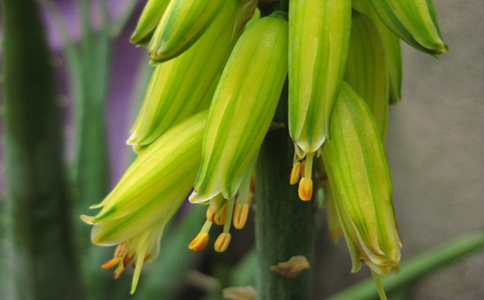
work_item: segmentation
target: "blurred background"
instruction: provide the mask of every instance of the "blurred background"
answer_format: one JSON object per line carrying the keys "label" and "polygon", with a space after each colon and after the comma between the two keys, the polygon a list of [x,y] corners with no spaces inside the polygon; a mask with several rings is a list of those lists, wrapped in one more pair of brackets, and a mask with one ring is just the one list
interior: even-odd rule
{"label": "blurred background", "polygon": [[[136,108],[143,97],[143,91],[150,73],[144,48],[137,48],[128,42],[144,1],[110,0],[108,9],[109,22],[98,8],[100,4],[93,0],[88,14],[92,18],[90,33],[101,39],[90,51],[72,51],[82,47],[86,37],[86,28],[82,18],[82,1],[59,0],[51,2],[42,1],[42,17],[47,31],[57,78],[59,102],[63,109],[64,141],[70,178],[81,181],[74,186],[85,186],[90,192],[82,193],[77,189],[71,189],[73,233],[71,237],[76,246],[76,257],[86,299],[222,299],[220,289],[230,286],[253,285],[255,257],[253,252],[254,234],[252,224],[236,234],[227,254],[214,254],[209,246],[203,253],[193,253],[185,247],[196,234],[204,219],[204,211],[186,205],[162,240],[162,253],[156,262],[146,265],[137,295],[128,297],[132,271],[128,271],[117,281],[110,281],[111,272],[99,269],[99,264],[112,257],[112,249],[89,246],[89,226],[82,224],[78,217],[82,213],[87,213],[87,205],[99,202],[122,175],[133,156],[130,148],[125,144]],[[482,232],[484,225],[484,24],[481,20],[484,4],[482,0],[455,1],[451,0],[437,0],[436,4],[444,37],[450,48],[450,53],[435,58],[418,52],[404,45],[404,74],[403,101],[391,109],[387,150],[394,183],[394,202],[404,246],[402,253],[405,261],[466,233]],[[484,300],[484,253],[480,252],[436,271],[407,286],[399,299]],[[314,299],[324,299],[370,276],[367,268],[356,274],[350,274],[350,258],[343,240],[337,245],[330,243],[324,212],[318,214],[316,264],[310,268],[315,272]],[[0,261],[0,299],[12,299],[11,288],[13,284],[8,270],[13,267],[9,259],[10,245],[5,233],[8,226],[7,217],[1,216],[0,223],[2,227]],[[86,145],[96,145],[84,150],[76,141],[79,119],[90,124],[84,131],[105,130],[106,136],[84,135]],[[76,72],[76,55],[83,55],[83,61],[95,61],[90,72]],[[84,116],[75,116],[80,102],[86,104]],[[89,174],[83,174],[76,165],[91,164]],[[92,151],[87,157],[96,157],[90,162],[79,156],[79,151]],[[110,24],[109,38],[101,38],[106,24]],[[4,176],[0,175],[2,195],[5,187]],[[5,198],[1,197],[0,208],[5,212]],[[88,89],[93,93],[87,96],[78,91]],[[88,98],[98,101],[90,104]]]}

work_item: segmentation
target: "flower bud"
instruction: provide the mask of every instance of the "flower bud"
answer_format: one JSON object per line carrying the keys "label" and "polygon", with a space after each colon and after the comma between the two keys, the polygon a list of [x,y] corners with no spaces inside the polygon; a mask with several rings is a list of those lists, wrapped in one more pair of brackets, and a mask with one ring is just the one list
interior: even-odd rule
{"label": "flower bud", "polygon": [[128,143],[136,148],[141,148],[150,144],[168,129],[197,112],[208,108],[224,66],[237,39],[232,36],[235,21],[240,5],[237,0],[228,0],[222,11],[202,37],[186,52],[172,60],[157,66],[152,76],[145,98],[144,102],[137,119],[132,129]]}
{"label": "flower bud", "polygon": [[395,34],[401,39],[411,46],[421,51],[431,54],[439,54],[448,52],[448,48],[443,40],[439,26],[436,11],[432,0],[407,0],[403,1],[399,0],[367,0],[370,1],[377,14],[385,25]]}
{"label": "flower bud", "polygon": [[146,45],[151,38],[170,1],[171,0],[149,0],[145,6],[137,25],[133,34],[130,40],[133,43],[140,45]]}
{"label": "flower bud", "polygon": [[370,18],[354,10],[352,18],[352,28],[345,80],[353,89],[357,93],[365,100],[372,112],[383,141],[385,141],[387,132],[389,109],[389,79],[383,43],[378,30]]}
{"label": "flower bud", "polygon": [[290,2],[289,15],[289,130],[296,147],[297,154],[303,158],[308,153],[316,153],[329,135],[330,120],[345,71],[351,25],[351,0],[299,0]]}
{"label": "flower bud", "polygon": [[226,199],[234,198],[245,174],[252,171],[251,167],[255,161],[265,135],[269,128],[275,112],[287,72],[287,22],[284,15],[276,13],[270,16],[259,19],[244,32],[237,43],[227,63],[216,90],[210,109],[202,150],[202,161],[194,187],[195,191],[190,197],[190,201],[196,203],[208,200],[221,192]]}
{"label": "flower bud", "polygon": [[208,1],[194,0],[171,0],[164,13],[149,45],[149,52],[153,61],[160,62],[167,61],[181,54],[190,47],[202,36],[221,10],[225,3],[230,2],[226,0],[212,0]]}
{"label": "flower bud", "polygon": [[158,254],[160,241],[163,230],[185,199],[191,188],[201,157],[202,138],[208,112],[201,112],[169,130],[150,147],[141,153],[126,172],[112,192],[108,195],[104,201],[93,207],[102,209],[95,217],[81,217],[94,225],[92,232],[92,240],[94,244],[107,246],[119,244],[114,258],[103,266],[110,267],[119,264],[114,276],[117,279],[131,258],[136,267],[133,280],[132,293],[135,290],[144,260],[154,260]]}
{"label": "flower bud", "polygon": [[401,244],[396,223],[392,200],[392,186],[390,174],[382,142],[371,112],[363,99],[354,92],[348,84],[343,83],[332,121],[332,139],[323,147],[323,158],[334,198],[335,208],[352,257],[353,265],[353,271],[358,271],[363,261],[373,270],[380,275],[386,275],[391,270],[398,271],[400,260],[400,252]]}
{"label": "flower bud", "polygon": [[402,57],[400,40],[394,33],[389,30],[376,13],[371,4],[368,0],[353,0],[352,2],[353,8],[357,11],[366,15],[371,19],[379,31],[383,44],[385,60],[386,60],[390,89],[390,104],[395,104],[401,101],[402,75]]}

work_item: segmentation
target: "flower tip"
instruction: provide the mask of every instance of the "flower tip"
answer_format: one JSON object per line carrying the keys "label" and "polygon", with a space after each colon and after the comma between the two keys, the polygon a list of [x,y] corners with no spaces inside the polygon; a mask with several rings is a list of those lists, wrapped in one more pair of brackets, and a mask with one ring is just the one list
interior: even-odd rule
{"label": "flower tip", "polygon": [[219,235],[214,245],[214,250],[217,252],[225,252],[227,249],[230,243],[231,239],[231,234],[227,232],[227,233],[224,232]]}
{"label": "flower tip", "polygon": [[303,177],[300,181],[299,186],[298,193],[301,200],[306,201],[310,201],[312,197],[313,191],[313,182],[311,178]]}
{"label": "flower tip", "polygon": [[81,215],[80,218],[83,222],[87,224],[92,225],[94,224],[94,217],[89,216],[85,215]]}
{"label": "flower tip", "polygon": [[192,241],[188,246],[189,249],[192,250],[199,252],[203,250],[206,246],[208,242],[209,238],[209,237],[208,233],[199,233]]}
{"label": "flower tip", "polygon": [[136,139],[136,134],[134,133],[132,133],[129,137],[126,142],[127,145],[133,145],[137,144]]}
{"label": "flower tip", "polygon": [[188,199],[190,203],[199,203],[200,201],[201,200],[197,198],[198,194],[197,191],[194,190],[190,195]]}

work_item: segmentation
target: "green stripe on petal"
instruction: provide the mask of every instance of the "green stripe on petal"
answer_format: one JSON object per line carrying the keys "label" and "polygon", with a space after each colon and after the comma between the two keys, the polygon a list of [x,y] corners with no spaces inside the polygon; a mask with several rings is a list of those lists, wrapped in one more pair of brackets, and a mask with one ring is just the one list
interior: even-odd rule
{"label": "green stripe on petal", "polygon": [[162,220],[169,221],[188,194],[195,178],[201,157],[202,139],[208,112],[204,111],[190,118],[167,132],[148,148],[140,154],[127,171],[115,188],[103,202],[103,209],[92,219],[95,224],[92,238],[94,243],[101,244],[111,244],[123,241]]}
{"label": "green stripe on petal", "polygon": [[349,42],[351,22],[351,0],[299,0],[290,2],[289,31],[289,127],[291,136],[298,148],[307,153],[316,152],[329,136],[330,119],[344,74]]}
{"label": "green stripe on petal", "polygon": [[229,0],[215,20],[202,37],[191,48],[181,55],[165,63],[158,65],[152,76],[140,113],[131,131],[131,136],[128,141],[129,144],[142,147],[149,145],[167,130],[197,112],[208,108],[224,66],[237,39],[232,37],[233,29],[240,6],[238,0]]}
{"label": "green stripe on petal", "polygon": [[353,258],[354,270],[359,268],[357,260],[361,258],[376,272],[380,274],[387,274],[391,269],[399,264],[401,243],[398,232],[392,201],[392,185],[389,169],[380,135],[372,114],[366,103],[348,84],[343,83],[332,121],[332,139],[326,143],[323,149],[323,158],[334,197],[337,211],[340,222]]}
{"label": "green stripe on petal", "polygon": [[372,112],[383,141],[385,141],[387,133],[389,108],[389,79],[385,55],[385,49],[379,31],[370,18],[360,13],[353,11],[352,28],[345,80],[367,103]]}
{"label": "green stripe on petal", "polygon": [[149,52],[153,60],[159,62],[167,61],[179,55],[192,46],[204,33],[225,4],[230,1],[224,0],[172,0],[168,6],[154,34],[149,46]]}
{"label": "green stripe on petal", "polygon": [[148,0],[147,4],[146,4],[130,41],[135,44],[144,45],[150,40],[152,35],[161,19],[170,1],[171,0]]}
{"label": "green stripe on petal", "polygon": [[237,191],[243,177],[250,165],[256,158],[264,137],[272,121],[287,73],[287,22],[281,14],[277,13],[256,21],[244,32],[235,47],[224,70],[212,102],[203,143],[202,161],[198,176],[195,182],[195,192],[190,199],[193,202],[201,202],[211,198],[221,192],[227,198],[233,197]]}
{"label": "green stripe on petal", "polygon": [[438,23],[435,8],[432,0],[369,0],[378,15],[386,26],[395,34],[400,38],[413,47],[421,51],[431,54],[440,54],[448,51],[447,46],[443,40]]}

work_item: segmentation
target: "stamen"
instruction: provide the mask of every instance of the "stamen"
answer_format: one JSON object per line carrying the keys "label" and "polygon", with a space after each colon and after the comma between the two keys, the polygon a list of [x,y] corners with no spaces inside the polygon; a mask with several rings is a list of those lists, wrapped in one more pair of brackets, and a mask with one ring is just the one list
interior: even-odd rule
{"label": "stamen", "polygon": [[290,176],[290,184],[293,185],[294,185],[299,181],[301,173],[301,163],[299,162],[295,162],[297,163],[294,163]]}
{"label": "stamen", "polygon": [[307,178],[305,177],[300,180],[299,185],[298,193],[301,200],[306,201],[310,201],[312,196],[313,190],[313,183],[311,179],[312,178]]}
{"label": "stamen", "polygon": [[123,242],[119,244],[116,249],[114,255],[115,258],[124,258],[126,255],[128,251],[127,242]]}
{"label": "stamen", "polygon": [[312,197],[313,191],[312,171],[313,159],[315,153],[308,153],[306,156],[306,161],[305,159],[304,164],[302,167],[304,168],[303,173],[302,173],[304,177],[300,180],[299,185],[299,189],[298,191],[300,199],[304,201],[310,201]]}
{"label": "stamen", "polygon": [[313,158],[315,153],[308,153],[306,156],[306,161],[304,169],[304,177],[309,178],[313,177],[312,176],[312,174]]}
{"label": "stamen", "polygon": [[255,194],[256,188],[255,176],[251,176],[250,187],[250,191],[252,197]]}
{"label": "stamen", "polygon": [[214,250],[218,252],[222,252],[226,251],[230,243],[231,239],[231,235],[230,233],[226,233],[224,232],[219,235],[214,245]]}
{"label": "stamen", "polygon": [[119,258],[114,258],[109,260],[100,266],[102,267],[100,268],[107,269],[111,268],[115,266],[120,262],[121,262],[121,259]]}
{"label": "stamen", "polygon": [[203,250],[206,246],[208,242],[209,238],[209,234],[207,233],[210,231],[212,224],[213,223],[207,220],[204,224],[200,232],[192,241],[188,246],[189,249],[193,250],[198,252]]}
{"label": "stamen", "polygon": [[119,278],[123,272],[125,268],[124,264],[120,263],[118,266],[118,267],[114,272],[112,278],[113,279],[115,280]]}
{"label": "stamen", "polygon": [[188,246],[189,249],[192,250],[199,252],[203,250],[206,246],[208,242],[209,238],[209,237],[208,233],[203,233],[201,232],[196,236]]}
{"label": "stamen", "polygon": [[242,229],[244,228],[248,218],[249,210],[249,206],[250,205],[246,204],[241,205],[240,203],[237,203],[235,207],[233,220],[233,224],[234,228],[238,229]]}
{"label": "stamen", "polygon": [[225,204],[217,213],[214,220],[217,225],[222,225],[225,223],[227,215],[227,204]]}
{"label": "stamen", "polygon": [[206,212],[206,217],[208,221],[213,222],[215,218],[216,215],[213,210],[211,205],[209,205]]}
{"label": "stamen", "polygon": [[232,222],[232,218],[233,214],[235,201],[234,197],[233,197],[229,199],[226,205],[227,207],[227,214],[226,219],[224,225],[223,231],[224,233],[228,233],[230,231],[230,227]]}
{"label": "stamen", "polygon": [[129,255],[126,255],[123,260],[123,264],[125,268],[129,263],[131,258]]}
{"label": "stamen", "polygon": [[211,206],[212,210],[216,215],[227,201],[224,199],[222,194],[221,193],[219,194],[211,199],[210,198],[210,203],[209,205]]}

